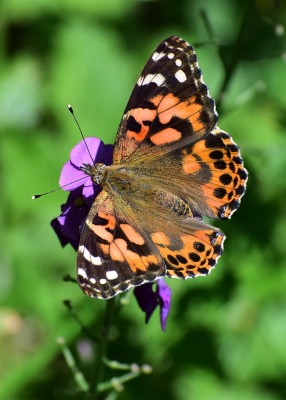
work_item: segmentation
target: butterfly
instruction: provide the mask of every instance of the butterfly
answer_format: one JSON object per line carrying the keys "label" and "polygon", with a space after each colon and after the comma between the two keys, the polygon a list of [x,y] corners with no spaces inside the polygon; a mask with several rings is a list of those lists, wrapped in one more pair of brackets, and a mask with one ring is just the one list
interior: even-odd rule
{"label": "butterfly", "polygon": [[214,103],[203,80],[194,49],[187,42],[173,35],[160,43],[152,54],[139,77],[126,108],[117,133],[113,156],[113,165],[107,166],[101,163],[83,165],[82,168],[102,190],[92,205],[82,231],[77,257],[77,279],[82,290],[89,296],[108,299],[130,288],[164,277],[186,279],[208,274],[215,266],[222,253],[225,236],[222,231],[204,222],[202,216],[213,218],[229,218],[238,207],[246,188],[247,174],[239,149],[230,136],[217,126],[218,117]]}

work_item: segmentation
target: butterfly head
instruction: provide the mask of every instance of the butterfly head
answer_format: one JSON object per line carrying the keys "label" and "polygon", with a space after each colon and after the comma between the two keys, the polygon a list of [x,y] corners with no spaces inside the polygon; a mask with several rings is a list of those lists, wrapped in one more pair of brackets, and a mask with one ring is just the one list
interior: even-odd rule
{"label": "butterfly head", "polygon": [[102,163],[97,163],[94,165],[84,163],[80,168],[81,170],[91,177],[91,178],[94,183],[102,186],[106,179],[106,165]]}

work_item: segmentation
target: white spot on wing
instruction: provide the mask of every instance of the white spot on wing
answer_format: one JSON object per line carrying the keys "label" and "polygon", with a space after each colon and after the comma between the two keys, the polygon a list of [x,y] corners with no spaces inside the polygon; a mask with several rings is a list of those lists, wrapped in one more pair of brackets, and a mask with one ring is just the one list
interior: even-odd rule
{"label": "white spot on wing", "polygon": [[181,83],[185,82],[187,79],[186,75],[182,70],[178,70],[175,74],[176,79]]}
{"label": "white spot on wing", "polygon": [[160,52],[154,52],[152,56],[152,60],[154,61],[158,61],[159,60],[163,57],[164,57],[165,53],[164,52],[158,53]]}
{"label": "white spot on wing", "polygon": [[178,59],[176,59],[175,64],[179,67],[183,66],[182,65],[182,60]]}
{"label": "white spot on wing", "polygon": [[137,82],[137,85],[140,86],[141,86],[144,78],[143,76],[140,76]]}
{"label": "white spot on wing", "polygon": [[82,245],[82,246],[79,247],[78,251],[81,253],[83,253],[83,257],[88,261],[92,263],[94,265],[98,265],[96,266],[102,265],[102,263],[101,258],[97,256],[93,256],[89,251],[87,248]]}
{"label": "white spot on wing", "polygon": [[102,265],[102,262],[100,257],[96,256],[96,257],[91,255],[91,263],[94,265]]}
{"label": "white spot on wing", "polygon": [[161,74],[149,74],[144,77],[145,76],[140,76],[137,82],[138,86],[145,85],[149,84],[151,82],[155,83],[158,86],[162,86],[165,82],[165,77]]}
{"label": "white spot on wing", "polygon": [[91,255],[88,249],[86,248],[84,248],[83,252],[83,256],[86,260],[90,262],[91,260]]}
{"label": "white spot on wing", "polygon": [[110,270],[112,271],[107,271],[106,274],[107,279],[112,280],[116,279],[118,278],[118,274],[117,273],[115,270]]}
{"label": "white spot on wing", "polygon": [[90,278],[90,282],[91,284],[95,284],[96,283],[96,279],[94,278]]}
{"label": "white spot on wing", "polygon": [[171,59],[175,58],[174,57],[174,52],[173,54],[172,52],[168,54],[168,58]]}
{"label": "white spot on wing", "polygon": [[86,272],[83,268],[78,268],[77,274],[83,278],[86,279],[88,278]]}
{"label": "white spot on wing", "polygon": [[106,284],[107,281],[105,280],[107,279],[101,278],[99,282],[99,283],[103,285]]}

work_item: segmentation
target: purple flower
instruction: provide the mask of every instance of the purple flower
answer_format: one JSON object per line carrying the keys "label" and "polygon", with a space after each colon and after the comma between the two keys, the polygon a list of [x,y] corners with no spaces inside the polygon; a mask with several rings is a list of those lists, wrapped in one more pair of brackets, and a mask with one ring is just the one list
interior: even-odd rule
{"label": "purple flower", "polygon": [[105,145],[99,138],[88,137],[83,140],[73,148],[70,154],[70,159],[63,167],[60,177],[59,183],[62,188],[67,191],[71,191],[83,185],[82,196],[92,203],[94,199],[100,191],[99,186],[95,186],[90,176],[81,170],[82,164],[88,164],[103,163],[108,166],[112,163],[113,145]]}
{"label": "purple flower", "polygon": [[[51,221],[51,225],[58,237],[63,247],[67,244],[70,243],[75,250],[77,250],[79,245],[80,235],[82,228],[84,222],[88,214],[90,208],[89,204],[83,196],[82,194],[83,188],[79,187],[70,192],[66,203],[61,206],[61,215]],[[100,187],[97,192],[100,193]]]}
{"label": "purple flower", "polygon": [[60,177],[60,186],[65,190],[70,191],[67,202],[61,206],[61,215],[57,218],[51,221],[51,225],[58,237],[63,247],[69,242],[76,251],[78,248],[82,227],[91,206],[95,198],[101,192],[101,187],[93,183],[90,176],[80,169],[83,163],[91,164],[102,163],[109,166],[112,162],[113,145],[106,145],[97,138],[87,137],[73,148],[70,154],[70,160],[63,167]]}
{"label": "purple flower", "polygon": [[146,323],[148,322],[155,309],[159,304],[160,310],[160,318],[162,330],[165,331],[166,329],[166,324],[168,316],[170,310],[171,294],[171,290],[169,286],[165,282],[163,278],[157,281],[156,291],[153,292],[152,283],[147,283],[134,289],[134,293],[136,297],[138,303],[143,312],[145,312],[146,316]]}

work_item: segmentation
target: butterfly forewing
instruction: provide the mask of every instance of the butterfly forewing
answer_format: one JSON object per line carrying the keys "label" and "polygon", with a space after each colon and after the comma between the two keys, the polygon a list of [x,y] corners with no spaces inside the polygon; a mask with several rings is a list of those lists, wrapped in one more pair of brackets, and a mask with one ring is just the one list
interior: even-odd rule
{"label": "butterfly forewing", "polygon": [[191,143],[207,134],[214,126],[217,120],[214,102],[208,93],[207,87],[203,81],[201,71],[198,64],[196,55],[192,47],[186,41],[174,36],[162,42],[154,51],[141,74],[132,93],[124,114],[117,134],[114,155],[114,164],[120,164],[128,161],[129,155],[136,156],[138,148],[139,155],[149,153],[151,147],[153,152],[161,151],[160,147],[165,147],[164,151],[170,151],[173,147]]}
{"label": "butterfly forewing", "polygon": [[[136,223],[137,218],[126,202],[125,204],[123,198],[119,206],[107,192],[102,191],[96,199],[86,221],[79,248],[78,253],[77,271],[78,281],[83,291],[90,296],[101,298],[109,298],[131,287],[152,281],[165,274],[165,266],[156,247],[151,241],[142,227]],[[124,215],[119,211],[124,207]]]}

